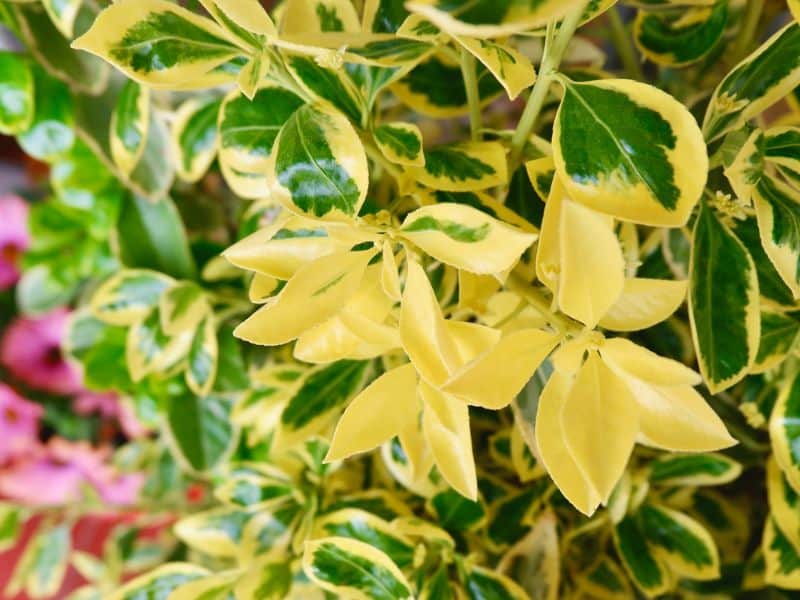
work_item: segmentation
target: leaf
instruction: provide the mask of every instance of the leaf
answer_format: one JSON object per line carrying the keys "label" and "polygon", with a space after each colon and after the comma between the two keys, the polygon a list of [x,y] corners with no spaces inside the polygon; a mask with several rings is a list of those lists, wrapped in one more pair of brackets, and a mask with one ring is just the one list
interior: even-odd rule
{"label": "leaf", "polygon": [[800,127],[782,127],[772,127],[764,133],[763,158],[777,166],[786,175],[788,179],[797,181],[800,173]]}
{"label": "leaf", "polygon": [[622,475],[633,447],[638,428],[638,409],[635,398],[623,381],[614,374],[596,352],[589,352],[589,357],[579,371],[562,407],[561,422],[566,445],[581,472],[594,488],[603,501],[607,501],[617,482]]}
{"label": "leaf", "polygon": [[342,71],[322,67],[313,58],[297,55],[293,55],[286,58],[287,65],[292,73],[309,95],[330,103],[340,111],[349,119],[355,123],[362,123],[362,117],[364,100],[359,91],[353,83]]}
{"label": "leaf", "polygon": [[224,504],[251,510],[269,510],[281,506],[294,491],[294,485],[290,478],[277,470],[271,471],[263,469],[250,473],[246,473],[228,478],[222,485],[215,487],[214,496]]}
{"label": "leaf", "polygon": [[219,156],[220,166],[224,177],[236,194],[246,198],[258,198],[266,195],[267,185],[265,172],[268,160],[274,143],[282,126],[295,111],[299,107],[303,105],[303,100],[290,91],[272,86],[263,86],[256,90],[254,97],[250,100],[239,91],[234,90],[225,97],[219,112]]}
{"label": "leaf", "polygon": [[[765,142],[764,132],[756,128],[745,140],[731,162],[725,166],[724,172],[732,187],[737,200],[744,205],[751,205],[754,188],[764,174]],[[733,137],[739,133],[734,132],[729,135]]]}
{"label": "leaf", "polygon": [[344,406],[362,390],[370,373],[371,361],[353,361],[341,360],[311,371],[304,379],[298,390],[289,400],[280,417],[280,424],[274,444],[283,447],[289,447],[295,443],[306,439],[333,421],[340,410]]}
{"label": "leaf", "polygon": [[800,295],[800,192],[768,175],[761,178],[754,188],[754,203],[762,244],[775,269],[792,292],[796,300]]}
{"label": "leaf", "polygon": [[426,162],[422,148],[422,135],[418,127],[412,123],[400,122],[392,122],[380,125],[374,129],[373,135],[377,145],[387,160],[397,164],[412,166],[422,166]]}
{"label": "leaf", "polygon": [[244,527],[252,517],[252,513],[237,508],[223,507],[218,507],[181,518],[174,526],[174,533],[181,541],[191,548],[206,555],[219,558],[236,558]]}
{"label": "leaf", "polygon": [[455,372],[441,389],[456,396],[471,405],[494,410],[498,410],[508,405],[519,394],[534,372],[555,346],[559,340],[559,335],[536,329],[520,329],[505,336],[497,343]]}
{"label": "leaf", "polygon": [[160,297],[158,302],[161,327],[167,335],[175,335],[187,329],[194,329],[209,310],[206,297],[201,288],[191,282],[180,282],[168,288]]}
{"label": "leaf", "polygon": [[43,598],[55,595],[62,585],[68,565],[71,546],[70,535],[70,525],[65,522],[59,525],[38,533],[34,539],[28,542],[24,564],[26,568],[25,587],[27,594],[32,598]]}
{"label": "leaf", "polygon": [[627,578],[618,565],[605,555],[581,578],[580,587],[588,593],[613,600],[625,600],[631,597],[633,593]]}
{"label": "leaf", "polygon": [[407,170],[411,176],[422,184],[438,190],[453,191],[475,191],[489,188],[506,181],[507,177],[506,157],[503,147],[498,142],[465,142],[463,143],[439,146],[426,151],[424,167],[414,167]]}
{"label": "leaf", "polygon": [[[416,111],[428,116],[439,118],[447,118],[468,113],[468,105],[462,76],[459,66],[434,55],[413,68],[408,74],[392,85],[391,89],[400,100]],[[503,87],[481,63],[476,70],[476,76],[481,106],[488,104],[503,92]]]}
{"label": "leaf", "polygon": [[204,98],[200,97],[187,100],[177,110],[171,132],[172,142],[176,156],[176,168],[178,176],[185,181],[190,182],[198,181],[206,172],[212,163],[217,152],[218,138],[217,118],[222,101],[214,97]]}
{"label": "leaf", "polygon": [[546,509],[536,520],[529,534],[522,539],[505,553],[497,569],[522,587],[530,598],[536,598],[542,600],[558,600],[561,574],[561,563],[559,553],[559,541],[555,513]]}
{"label": "leaf", "polygon": [[791,486],[773,457],[768,457],[766,468],[766,479],[768,502],[770,515],[775,525],[796,550],[800,545],[800,514],[798,510],[800,498]]}
{"label": "leaf", "polygon": [[717,86],[708,105],[703,123],[703,132],[707,141],[713,141],[729,131],[738,129],[748,121],[784,97],[800,83],[800,24],[794,22],[784,27],[773,35],[757,49],[731,70]]}
{"label": "leaf", "polygon": [[761,546],[764,556],[765,568],[764,579],[768,584],[778,586],[782,588],[795,590],[800,589],[800,553],[794,548],[789,540],[776,525],[773,518],[767,517]]}
{"label": "leaf", "polygon": [[520,586],[511,579],[494,571],[474,565],[466,573],[465,583],[469,600],[482,600],[488,598],[495,598],[499,600],[528,600],[529,596]]}
{"label": "leaf", "polygon": [[452,488],[438,493],[430,499],[430,504],[437,518],[438,524],[449,531],[474,531],[483,525],[486,517],[486,510],[482,502],[469,500]]}
{"label": "leaf", "polygon": [[288,34],[298,34],[307,36],[311,33],[318,32],[350,32],[359,31],[360,25],[356,11],[351,2],[347,0],[290,0],[286,6],[281,25],[281,32],[284,36]]}
{"label": "leaf", "polygon": [[800,331],[800,322],[791,316],[779,312],[761,311],[761,334],[758,354],[750,373],[756,373],[765,372],[780,364],[787,356],[792,349]]}
{"label": "leaf", "polygon": [[190,346],[193,335],[193,331],[184,331],[174,336],[167,335],[161,327],[158,311],[153,311],[147,317],[129,327],[125,347],[125,356],[132,381],[138,382],[148,375],[160,371],[167,371],[185,358]]}
{"label": "leaf", "polygon": [[223,572],[208,577],[185,583],[176,588],[169,596],[169,600],[194,600],[201,598],[204,600],[228,600],[231,596],[233,585],[237,578],[237,573]]}
{"label": "leaf", "polygon": [[477,500],[477,482],[470,429],[468,406],[458,399],[429,385],[424,381],[420,381],[419,392],[423,405],[422,427],[425,439],[430,448],[437,467],[443,478],[462,495],[472,500]]}
{"label": "leaf", "polygon": [[167,563],[129,581],[109,595],[108,600],[135,600],[139,598],[149,596],[153,598],[166,599],[172,591],[183,584],[206,577],[209,573],[206,569],[187,563]]}
{"label": "leaf", "polygon": [[188,350],[186,370],[186,383],[191,391],[199,396],[203,396],[210,393],[214,385],[218,367],[218,359],[219,351],[216,328],[214,320],[211,316],[206,316],[197,327]]}
{"label": "leaf", "polygon": [[[277,32],[274,24],[263,6],[256,0],[200,0],[201,3],[218,22],[235,34],[239,33],[243,30],[252,34],[263,36],[275,36]],[[247,36],[244,41],[249,40],[251,36]]]}
{"label": "leaf", "polygon": [[491,274],[500,273],[511,268],[523,253],[536,239],[535,234],[521,231],[489,216],[483,212],[469,206],[451,203],[442,203],[417,209],[406,216],[399,233],[432,257],[457,268],[480,274]]}
{"label": "leaf", "polygon": [[336,252],[317,259],[300,268],[273,301],[262,307],[236,328],[234,334],[241,339],[261,345],[279,345],[293,340],[305,331],[335,315],[358,289],[369,261],[374,256],[374,251]]}
{"label": "leaf", "polygon": [[624,258],[611,222],[608,218],[582,205],[565,198],[560,211],[559,235],[560,275],[558,282],[557,297],[560,310],[584,323],[589,328],[593,328],[618,299],[624,288]]}
{"label": "leaf", "polygon": [[800,452],[796,440],[800,433],[796,424],[800,413],[800,377],[794,377],[783,384],[772,412],[769,424],[770,437],[775,459],[794,490],[800,493]]}
{"label": "leaf", "polygon": [[373,382],[350,402],[338,422],[325,460],[329,462],[344,459],[356,453],[369,451],[390,439],[411,423],[416,424],[419,408],[416,396],[417,374],[413,365],[405,364],[386,372]]}
{"label": "leaf", "polygon": [[660,12],[639,11],[634,24],[633,37],[639,49],[650,60],[658,64],[670,67],[683,67],[699,61],[712,51],[722,38],[727,23],[728,5],[726,1],[719,1],[709,7],[703,6]]}
{"label": "leaf", "polygon": [[316,521],[314,526],[321,536],[326,537],[332,536],[352,539],[363,542],[384,553],[401,569],[411,567],[414,559],[415,546],[411,539],[399,533],[393,525],[382,519],[363,510],[352,508],[346,508],[322,516]]}
{"label": "leaf", "polygon": [[533,66],[528,58],[515,49],[509,46],[486,40],[475,39],[467,37],[455,37],[456,41],[466,50],[481,62],[503,86],[510,100],[514,100],[521,91],[529,87],[534,83],[536,76]]}
{"label": "leaf", "polygon": [[797,0],[788,0],[789,7],[792,14],[799,23],[800,21],[800,2]]}
{"label": "leaf", "polygon": [[720,485],[727,483],[736,479],[742,473],[742,465],[724,455],[715,453],[706,454],[663,456],[650,463],[650,469],[649,480],[655,484],[669,486],[687,486]]}
{"label": "leaf", "polygon": [[19,536],[21,532],[21,526],[23,518],[22,510],[20,508],[10,504],[0,503],[0,551],[4,552],[16,545]]}
{"label": "leaf", "polygon": [[172,279],[158,272],[141,269],[127,269],[121,271],[104,282],[95,292],[92,297],[91,306],[92,314],[107,324],[124,326],[133,324],[147,316],[158,303],[162,295],[173,283]]}
{"label": "leaf", "polygon": [[413,592],[399,568],[381,551],[363,542],[339,537],[330,537],[306,542],[303,557],[303,570],[309,578],[326,591],[360,600],[405,600],[413,597]]}
{"label": "leaf", "polygon": [[146,144],[150,122],[150,93],[149,88],[144,87],[131,80],[126,81],[117,97],[116,104],[111,117],[110,134],[110,150],[114,162],[124,175],[128,176],[139,162],[144,151]]}
{"label": "leaf", "polygon": [[17,140],[25,153],[39,160],[46,161],[53,161],[67,153],[72,147],[75,141],[72,95],[63,83],[46,75],[41,68],[35,67],[33,71],[34,107],[34,115],[29,127],[18,135]]}
{"label": "leaf", "polygon": [[33,73],[29,63],[22,55],[3,50],[0,54],[0,70],[3,74],[3,78],[0,84],[0,133],[7,135],[15,135],[28,129],[34,117],[34,82]]}
{"label": "leaf", "polygon": [[83,0],[43,0],[42,4],[56,27],[66,38],[72,38],[75,21],[79,11],[83,4]]}
{"label": "leaf", "polygon": [[193,279],[196,272],[196,267],[190,251],[183,223],[174,204],[170,198],[164,198],[157,202],[151,202],[144,198],[134,196],[126,199],[123,205],[118,223],[120,259],[128,267],[152,269],[180,279]]}
{"label": "leaf", "polygon": [[710,208],[703,203],[694,229],[690,267],[689,302],[690,323],[701,372],[711,392],[716,393],[729,387],[740,380],[751,367],[757,355],[760,332],[760,321],[758,303],[758,281],[753,260],[741,241],[714,215]]}
{"label": "leaf", "polygon": [[347,119],[328,105],[313,104],[303,106],[294,112],[283,127],[275,143],[275,152],[268,171],[268,179],[275,184],[273,192],[276,198],[295,211],[314,217],[340,220],[357,215],[366,197],[368,181],[368,176],[366,155],[357,134]]}
{"label": "leaf", "polygon": [[215,68],[239,54],[239,50],[220,27],[210,20],[199,16],[184,8],[163,0],[122,0],[104,9],[87,32],[73,42],[73,48],[90,52],[111,63],[132,79],[150,86],[177,89],[187,85],[191,86]]}
{"label": "leaf", "polygon": [[639,516],[630,514],[614,527],[613,535],[615,547],[628,574],[638,588],[648,596],[653,597],[668,591],[673,585],[670,574],[666,569],[663,561],[646,542],[645,533]]}
{"label": "leaf", "polygon": [[[702,135],[693,117],[683,105],[661,90],[636,81],[609,79],[580,83],[562,79],[565,92],[554,123],[553,148],[556,171],[565,186],[570,198],[598,211],[641,224],[672,227],[684,225],[702,193],[706,182],[708,160]],[[590,153],[585,141],[588,137],[594,140]]]}
{"label": "leaf", "polygon": [[625,279],[622,293],[598,322],[601,327],[614,331],[635,331],[648,328],[665,320],[676,311],[686,298],[688,283],[684,281],[676,281],[642,278]]}
{"label": "leaf", "polygon": [[198,397],[193,394],[185,394],[170,399],[166,417],[168,433],[179,458],[185,463],[189,470],[196,472],[205,472],[210,471],[227,458],[237,445],[238,433],[234,425],[230,422],[231,402],[221,396],[213,395]]}
{"label": "leaf", "polygon": [[259,560],[242,575],[235,584],[234,595],[237,600],[282,600],[287,597],[292,586],[292,573],[289,565],[282,561]]}
{"label": "leaf", "polygon": [[756,268],[760,295],[765,300],[765,304],[772,304],[782,307],[792,307],[795,303],[792,293],[783,281],[765,252],[760,239],[760,234],[755,217],[740,221],[735,221],[732,230],[738,239],[742,242],[753,259]]}
{"label": "leaf", "polygon": [[144,141],[144,148],[140,154],[139,160],[126,179],[129,186],[134,192],[142,195],[152,202],[157,202],[164,198],[173,182],[175,171],[175,160],[164,115],[155,111],[149,111],[149,123],[147,127],[147,135]]}
{"label": "leaf", "polygon": [[277,559],[284,560],[291,542],[292,534],[297,526],[301,514],[300,507],[295,501],[291,500],[271,510],[262,510],[256,513],[245,526],[242,535],[242,540],[239,546],[239,556],[242,561],[248,563],[256,556],[264,560],[270,560]]}

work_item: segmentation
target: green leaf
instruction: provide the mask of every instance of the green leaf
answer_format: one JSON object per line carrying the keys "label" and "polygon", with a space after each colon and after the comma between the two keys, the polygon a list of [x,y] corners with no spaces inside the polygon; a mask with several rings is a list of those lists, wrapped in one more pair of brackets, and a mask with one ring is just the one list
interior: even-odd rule
{"label": "green leaf", "polygon": [[222,172],[228,183],[237,194],[247,198],[263,197],[267,188],[265,169],[274,143],[282,126],[297,109],[303,105],[303,100],[291,92],[277,87],[268,86],[259,88],[251,101],[238,91],[231,92],[225,99],[220,110],[219,125],[220,147],[219,155]]}
{"label": "green leaf", "polygon": [[737,238],[744,244],[752,258],[756,267],[759,284],[759,290],[762,297],[780,306],[793,307],[795,303],[791,290],[785,284],[764,251],[761,241],[756,219],[749,218],[741,221],[736,220],[733,225],[733,231]]}
{"label": "green leaf", "polygon": [[650,465],[650,473],[649,478],[652,483],[661,485],[674,486],[720,485],[734,480],[740,475],[742,468],[740,464],[724,455],[715,453],[708,453],[704,454],[667,455],[653,461]]}
{"label": "green leaf", "polygon": [[282,600],[288,597],[293,577],[289,563],[279,560],[274,562],[257,561],[238,581],[235,587],[235,597],[252,600]]}
{"label": "green leaf", "polygon": [[789,180],[800,181],[800,127],[776,127],[768,130],[764,138],[764,158],[768,161],[776,164]]}
{"label": "green leaf", "polygon": [[50,77],[40,68],[34,68],[34,116],[29,128],[18,136],[18,142],[26,154],[43,161],[51,161],[66,153],[72,146],[74,141],[72,96],[64,84]]}
{"label": "green leaf", "polygon": [[422,149],[422,136],[417,126],[410,123],[394,122],[378,126],[373,132],[376,143],[385,157],[392,162],[404,165],[420,166],[424,165],[425,159]]}
{"label": "green leaf", "polygon": [[208,576],[209,572],[201,567],[186,563],[168,563],[133,579],[109,595],[107,600],[140,600],[144,599],[153,600],[167,600],[171,592],[181,585]]}
{"label": "green leaf", "polygon": [[325,590],[341,596],[357,595],[376,600],[405,600],[413,597],[413,592],[399,568],[383,553],[367,544],[352,539],[332,537],[306,542],[303,560],[303,567],[307,576]]}
{"label": "green leaf", "polygon": [[764,555],[765,567],[764,577],[767,583],[784,588],[797,589],[800,585],[800,554],[776,525],[772,517],[767,517],[761,547]]}
{"label": "green leaf", "polygon": [[636,586],[648,596],[655,596],[668,590],[671,586],[671,581],[669,575],[661,561],[646,542],[644,531],[637,515],[628,515],[614,527],[614,544],[626,570]]}
{"label": "green leaf", "polygon": [[245,527],[254,514],[237,508],[223,507],[204,511],[182,518],[177,522],[174,528],[175,535],[191,548],[210,556],[222,558],[236,558]]}
{"label": "green leaf", "polygon": [[783,384],[770,418],[769,424],[770,438],[775,459],[795,492],[800,493],[800,445],[798,441],[800,437],[800,376],[796,376]]}
{"label": "green leaf", "polygon": [[112,5],[101,12],[90,29],[73,43],[73,48],[89,51],[110,62],[130,78],[154,87],[169,87],[176,88],[196,85],[211,70],[238,55],[240,51],[223,30],[211,20],[199,16],[186,9],[164,0],[123,0]]}
{"label": "green leaf", "polygon": [[594,593],[601,597],[606,597],[621,600],[632,597],[632,591],[625,575],[621,570],[617,563],[605,555],[584,576],[581,587],[590,593]]}
{"label": "green leaf", "polygon": [[539,507],[542,496],[546,490],[547,481],[543,486],[540,481],[532,484],[526,489],[507,497],[503,497],[491,505],[490,519],[487,525],[487,533],[492,543],[498,546],[513,544],[524,536],[529,530],[528,520]]}
{"label": "green leaf", "polygon": [[215,489],[215,497],[224,503],[253,510],[267,508],[281,503],[288,497],[292,495],[294,488],[293,481],[279,473],[270,474],[257,472],[253,474],[242,474],[228,479],[220,486]]}
{"label": "green leaf", "polygon": [[721,39],[727,23],[728,9],[727,0],[720,0],[710,8],[705,6],[687,9],[683,8],[673,11],[648,12],[644,10],[639,10],[634,27],[634,38],[638,46],[645,56],[656,63],[671,67],[682,67],[693,63],[701,59],[714,49]]}
{"label": "green leaf", "polygon": [[42,0],[42,4],[56,27],[67,38],[72,38],[74,25],[80,9],[84,0]]}
{"label": "green leaf", "polygon": [[110,389],[126,390],[132,385],[125,360],[125,347],[127,328],[111,326],[97,319],[87,310],[80,310],[72,316],[63,346],[64,352],[80,362],[83,368],[84,384],[90,389],[104,391]]}
{"label": "green leaf", "polygon": [[193,472],[208,472],[225,460],[235,448],[238,437],[238,431],[230,421],[231,401],[220,396],[214,395],[199,397],[192,394],[186,394],[170,399],[166,418],[168,430],[178,456]]}
{"label": "green leaf", "polygon": [[16,544],[18,537],[21,532],[21,523],[23,516],[20,508],[10,504],[0,503],[0,552],[4,552]]}
{"label": "green leaf", "polygon": [[762,244],[767,255],[778,273],[796,298],[800,297],[800,192],[766,174],[757,183],[754,190],[754,203]]}
{"label": "green leaf", "polygon": [[437,518],[438,524],[443,528],[454,531],[466,531],[473,530],[481,526],[486,516],[485,508],[481,502],[469,500],[452,488],[438,493],[429,500]]}
{"label": "green leaf", "polygon": [[125,175],[129,175],[139,161],[145,148],[150,122],[150,96],[149,89],[131,80],[127,80],[118,95],[111,119],[109,144],[112,157],[115,163]]}
{"label": "green leaf", "polygon": [[370,65],[386,67],[401,67],[409,68],[434,50],[434,45],[424,41],[398,37],[391,39],[372,41],[360,46],[355,45],[347,47],[348,59],[353,60],[359,59]]}
{"label": "green leaf", "polygon": [[287,57],[287,63],[291,71],[312,96],[330,102],[349,119],[357,124],[362,122],[364,100],[350,79],[344,76],[338,71],[320,66],[313,58],[297,55]]}
{"label": "green leaf", "polygon": [[512,580],[494,571],[480,567],[474,566],[467,571],[464,583],[470,600],[525,600],[529,598],[528,594]]}
{"label": "green leaf", "polygon": [[29,546],[25,553],[30,552],[25,561],[26,571],[25,588],[29,596],[35,598],[49,597],[55,594],[60,588],[67,570],[71,543],[70,538],[70,524],[64,523],[39,533],[34,539],[28,542]]}
{"label": "green leaf", "polygon": [[795,342],[800,332],[800,322],[792,316],[783,313],[761,310],[761,334],[758,353],[751,373],[764,372],[780,364],[794,347]]}
{"label": "green leaf", "polygon": [[173,145],[177,153],[177,172],[179,177],[185,181],[192,182],[199,180],[206,172],[212,163],[217,151],[218,137],[217,119],[222,101],[216,97],[201,98],[190,98],[178,109],[172,129],[172,135]]}
{"label": "green leaf", "polygon": [[196,268],[189,248],[185,230],[179,214],[170,198],[164,198],[157,202],[151,202],[144,198],[133,196],[127,199],[123,206],[118,224],[120,257],[123,263],[129,267],[148,268],[157,270],[180,279],[193,279],[196,273]]}
{"label": "green leaf", "polygon": [[414,167],[409,170],[413,177],[423,184],[437,190],[454,191],[475,191],[492,187],[506,180],[506,161],[504,149],[498,142],[472,142],[439,146],[426,151],[424,167]]}
{"label": "green leaf", "polygon": [[185,331],[173,336],[168,335],[162,328],[158,312],[154,310],[147,316],[129,328],[126,340],[125,351],[126,362],[132,379],[136,382],[153,373],[160,372],[167,372],[185,359],[188,352],[192,337],[192,331]]}
{"label": "green leaf", "polygon": [[747,121],[784,97],[800,83],[800,24],[793,22],[777,32],[727,74],[715,90],[707,109],[703,123],[703,130],[706,140],[712,141],[729,131],[739,128]]}
{"label": "green leaf", "polygon": [[331,422],[345,405],[362,390],[366,383],[371,367],[371,361],[341,360],[328,365],[314,369],[305,379],[293,397],[289,400],[280,417],[280,424],[275,443],[288,446],[297,441],[305,439]]}
{"label": "green leaf", "polygon": [[[683,105],[657,88],[632,80],[610,79],[579,83],[562,78],[565,92],[556,117],[553,135],[553,148],[556,171],[573,199],[601,212],[642,224],[679,227],[686,223],[704,188],[707,176],[707,157],[704,141],[694,118]],[[594,140],[590,147],[586,143],[587,139]]]}
{"label": "green leaf", "polygon": [[0,80],[0,133],[7,135],[13,135],[28,129],[34,117],[34,77],[29,63],[22,55],[2,50],[0,54],[0,72],[3,76]]}
{"label": "green leaf", "polygon": [[275,196],[297,211],[318,218],[339,218],[356,216],[367,196],[368,176],[366,155],[356,132],[346,118],[325,104],[304,105],[294,112],[283,127],[275,144],[275,156],[267,177],[276,181]]}
{"label": "green leaf", "polygon": [[106,323],[113,325],[130,325],[143,318],[157,305],[161,296],[173,283],[172,279],[158,272],[141,269],[130,269],[121,271],[104,282],[95,292],[92,298],[91,308],[94,316]]}
{"label": "green leaf", "polygon": [[200,396],[206,395],[212,390],[217,373],[219,350],[214,319],[208,315],[197,327],[188,351],[186,371],[186,382],[191,391]]}
{"label": "green leaf", "polygon": [[713,213],[703,202],[694,230],[690,268],[689,307],[691,328],[702,374],[712,394],[726,389],[744,377],[756,358],[760,334],[760,321],[758,295],[759,287],[753,260],[744,245]]}

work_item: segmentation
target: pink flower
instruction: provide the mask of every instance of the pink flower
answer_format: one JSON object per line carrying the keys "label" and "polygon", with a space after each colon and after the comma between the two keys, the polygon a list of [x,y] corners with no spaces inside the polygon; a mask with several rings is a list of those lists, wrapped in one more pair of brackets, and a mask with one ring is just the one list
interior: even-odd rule
{"label": "pink flower", "polygon": [[65,335],[69,313],[66,309],[58,309],[38,318],[17,318],[8,327],[0,343],[0,363],[8,369],[12,376],[32,388],[52,393],[67,395],[83,390],[80,370],[66,360],[61,351],[61,342]]}
{"label": "pink flower", "polygon": [[73,403],[73,409],[75,413],[83,415],[98,413],[104,419],[115,419],[126,436],[131,439],[137,438],[146,434],[147,430],[138,420],[132,407],[113,392],[103,392],[83,391],[77,395]]}
{"label": "pink flower", "polygon": [[54,438],[24,460],[12,464],[10,468],[0,471],[0,494],[12,500],[30,506],[61,505],[79,501],[84,486],[92,486],[105,504],[126,505],[134,503],[144,482],[144,475],[140,473],[121,474],[108,464],[109,450],[92,448],[87,442],[73,442],[58,438]]}
{"label": "pink flower", "polygon": [[28,206],[25,201],[14,195],[0,196],[0,290],[6,289],[12,286],[18,281],[20,274],[18,264],[20,256],[28,248],[30,240],[27,223],[28,215]]}
{"label": "pink flower", "polygon": [[8,386],[0,382],[0,465],[38,446],[38,432],[39,420],[43,411],[42,407],[25,399]]}

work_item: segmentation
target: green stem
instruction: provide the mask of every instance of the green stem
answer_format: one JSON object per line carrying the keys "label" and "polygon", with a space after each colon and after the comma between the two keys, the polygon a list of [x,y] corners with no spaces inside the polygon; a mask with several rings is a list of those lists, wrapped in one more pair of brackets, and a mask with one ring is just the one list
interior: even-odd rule
{"label": "green stem", "polygon": [[578,25],[589,0],[585,0],[570,13],[561,24],[552,44],[548,43],[550,35],[546,41],[538,76],[511,141],[509,161],[512,172],[516,169],[526,143],[534,127],[545,100],[554,75],[558,68],[569,43]]}
{"label": "green stem", "polygon": [[476,62],[474,56],[462,47],[460,55],[460,65],[465,87],[469,111],[471,137],[472,141],[479,141],[482,125],[481,118],[480,99],[476,73]]}
{"label": "green stem", "polygon": [[611,37],[614,45],[619,55],[626,72],[630,78],[641,81],[645,79],[640,62],[637,57],[635,49],[627,29],[620,16],[617,6],[613,6],[607,13],[609,23],[611,27]]}
{"label": "green stem", "polygon": [[738,63],[741,59],[747,55],[753,42],[763,9],[765,4],[764,0],[748,0],[742,20],[741,26],[732,46],[731,57],[733,63]]}

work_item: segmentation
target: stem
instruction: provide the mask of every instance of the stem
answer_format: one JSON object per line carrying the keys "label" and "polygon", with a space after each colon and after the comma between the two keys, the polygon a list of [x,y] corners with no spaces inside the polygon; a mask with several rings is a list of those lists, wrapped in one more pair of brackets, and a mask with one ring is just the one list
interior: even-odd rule
{"label": "stem", "polygon": [[611,35],[613,43],[619,55],[626,72],[629,77],[640,81],[645,79],[640,62],[637,58],[635,49],[627,29],[620,16],[617,6],[613,6],[607,13],[609,23],[611,27]]}
{"label": "stem", "polygon": [[754,39],[756,31],[764,6],[764,0],[748,0],[745,10],[741,26],[732,47],[731,58],[734,63],[738,62],[747,54]]}
{"label": "stem", "polygon": [[553,77],[559,66],[569,43],[578,25],[589,0],[585,0],[579,5],[563,20],[552,45],[546,40],[538,77],[532,90],[511,142],[509,160],[512,173],[518,164],[526,142],[531,133],[548,93]]}
{"label": "stem", "polygon": [[471,135],[472,141],[480,141],[481,119],[480,99],[476,74],[476,65],[474,56],[465,49],[461,47],[460,58],[460,65],[465,87],[469,111]]}

